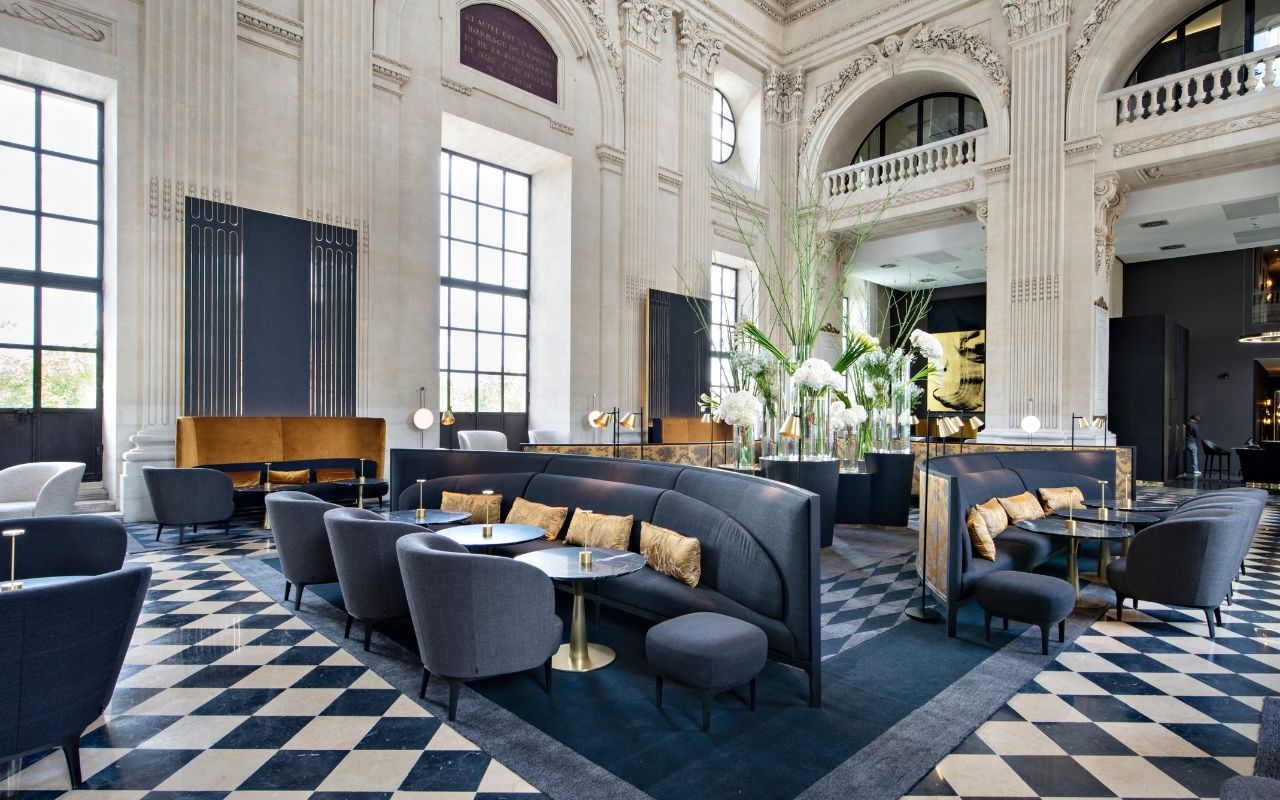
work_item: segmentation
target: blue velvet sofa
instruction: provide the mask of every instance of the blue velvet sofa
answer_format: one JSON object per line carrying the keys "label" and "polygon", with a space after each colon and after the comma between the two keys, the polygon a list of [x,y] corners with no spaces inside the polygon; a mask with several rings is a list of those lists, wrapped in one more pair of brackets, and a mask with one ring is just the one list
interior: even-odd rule
{"label": "blue velvet sofa", "polygon": [[[819,563],[820,502],[818,496],[792,486],[731,472],[672,464],[538,453],[396,449],[390,453],[390,482],[394,508],[416,508],[418,479],[424,479],[424,507],[438,507],[441,491],[479,492],[489,488],[502,495],[504,519],[516,497],[550,505],[587,508],[598,513],[634,516],[630,549],[638,551],[640,522],[645,520],[699,539],[702,551],[702,578],[694,589],[651,569],[598,583],[595,598],[602,603],[648,619],[661,620],[697,611],[713,611],[752,622],[767,634],[771,659],[802,669],[808,674],[810,705],[820,706]],[[563,536],[557,541],[541,540],[506,549],[510,554],[563,545]]]}
{"label": "blue velvet sofa", "polygon": [[[274,486],[307,493],[327,502],[338,504],[354,503],[358,495],[358,486],[316,480],[316,470],[326,468],[349,469],[354,476],[360,471],[360,461],[356,458],[324,458],[271,462],[271,472],[306,470],[310,473],[308,482],[301,484],[275,484]],[[264,510],[264,493],[257,489],[236,489],[234,493],[235,508],[238,513]],[[262,461],[238,463],[199,465],[204,468],[230,473],[243,472],[257,472],[260,485],[266,478],[266,469]],[[363,496],[366,502],[384,497],[387,493],[386,484],[375,483],[364,486]],[[364,463],[364,474],[367,479],[374,480],[378,473],[378,462],[366,459]]]}
{"label": "blue velvet sofa", "polygon": [[1067,539],[1010,528],[995,538],[996,559],[991,561],[973,556],[966,520],[970,507],[996,497],[1006,497],[1028,492],[1038,497],[1039,488],[1077,486],[1088,500],[1100,498],[1100,480],[1107,481],[1108,500],[1114,491],[1120,500],[1133,497],[1134,484],[1124,465],[1132,461],[1119,459],[1115,449],[1087,450],[1027,450],[1008,452],[983,452],[937,456],[919,464],[922,517],[926,522],[921,527],[918,566],[929,592],[946,607],[948,636],[955,636],[959,608],[974,598],[977,582],[985,575],[998,570],[1033,570],[1067,545]]}

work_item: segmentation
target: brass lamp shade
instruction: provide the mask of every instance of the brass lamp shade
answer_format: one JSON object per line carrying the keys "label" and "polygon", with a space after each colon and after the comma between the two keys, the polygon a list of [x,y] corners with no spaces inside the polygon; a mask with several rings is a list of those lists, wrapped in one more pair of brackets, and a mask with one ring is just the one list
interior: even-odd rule
{"label": "brass lamp shade", "polygon": [[1086,429],[1090,428],[1101,429],[1105,428],[1105,418],[1100,416],[1096,417],[1091,417],[1083,416],[1077,418],[1076,423],[1077,427],[1081,429]]}
{"label": "brass lamp shade", "polygon": [[634,412],[629,412],[623,416],[619,423],[622,428],[629,430],[634,430],[638,427],[639,421],[639,415]]}
{"label": "brass lamp shade", "polygon": [[778,433],[785,438],[792,439],[798,439],[801,435],[801,424],[799,418],[794,415],[790,415],[784,422]]}
{"label": "brass lamp shade", "polygon": [[985,424],[984,420],[976,416],[973,416],[967,421],[974,431],[980,430]]}
{"label": "brass lamp shade", "polygon": [[441,414],[440,421],[441,426],[452,426],[457,422],[451,409],[447,409]]}
{"label": "brass lamp shade", "polygon": [[610,412],[594,412],[594,416],[590,419],[590,423],[595,427],[599,429],[609,428],[613,423],[614,415]]}
{"label": "brass lamp shade", "polygon": [[709,424],[714,422],[714,417],[710,412],[706,412],[701,415],[701,422],[705,424]]}
{"label": "brass lamp shade", "polygon": [[960,420],[956,417],[948,417],[937,420],[938,431],[944,436],[950,437],[960,431],[962,424]]}

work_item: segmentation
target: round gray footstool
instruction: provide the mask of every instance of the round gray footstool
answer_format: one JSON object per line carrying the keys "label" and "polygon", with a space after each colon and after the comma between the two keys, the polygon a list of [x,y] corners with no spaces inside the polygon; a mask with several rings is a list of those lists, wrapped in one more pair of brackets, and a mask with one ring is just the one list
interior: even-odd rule
{"label": "round gray footstool", "polygon": [[1007,631],[1009,619],[1039,626],[1042,636],[1042,654],[1048,655],[1049,626],[1056,623],[1060,642],[1065,641],[1065,619],[1074,610],[1077,593],[1067,581],[1054,577],[1027,572],[1011,571],[995,571],[979,580],[976,592],[977,600],[985,613],[985,634],[989,642],[992,616],[1002,617]]}
{"label": "round gray footstool", "polygon": [[750,707],[754,712],[756,697],[756,677],[765,664],[768,646],[766,634],[755,625],[732,617],[710,612],[696,612],[671,619],[653,626],[646,635],[646,654],[649,662],[656,671],[656,704],[661,708],[664,677],[699,691],[702,703],[704,732],[710,730],[710,699],[713,694],[750,682]]}

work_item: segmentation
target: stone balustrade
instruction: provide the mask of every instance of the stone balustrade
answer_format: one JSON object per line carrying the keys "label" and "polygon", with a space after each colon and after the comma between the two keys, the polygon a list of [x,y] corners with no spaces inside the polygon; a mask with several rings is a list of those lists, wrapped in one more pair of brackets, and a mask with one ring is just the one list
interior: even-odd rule
{"label": "stone balustrade", "polygon": [[1114,113],[1116,126],[1128,125],[1174,113],[1190,113],[1202,107],[1216,105],[1245,96],[1266,92],[1280,98],[1280,45],[1218,62],[1105,94],[1102,98],[1104,113]]}
{"label": "stone balustrade", "polygon": [[824,196],[830,198],[851,194],[862,190],[882,187],[912,178],[937,173],[978,162],[981,157],[987,130],[981,129],[943,140],[828,172],[823,175]]}

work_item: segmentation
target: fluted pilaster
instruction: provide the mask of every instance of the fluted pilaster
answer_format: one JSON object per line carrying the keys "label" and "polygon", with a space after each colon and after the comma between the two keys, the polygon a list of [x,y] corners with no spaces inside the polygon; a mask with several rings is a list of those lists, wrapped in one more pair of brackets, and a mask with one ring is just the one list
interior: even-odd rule
{"label": "fluted pilaster", "polygon": [[682,13],[679,20],[678,50],[681,98],[679,168],[683,180],[680,195],[680,234],[679,265],[688,283],[687,290],[703,298],[709,294],[709,264],[711,249],[710,158],[710,113],[714,72],[724,47],[724,41],[714,35],[707,24]]}

